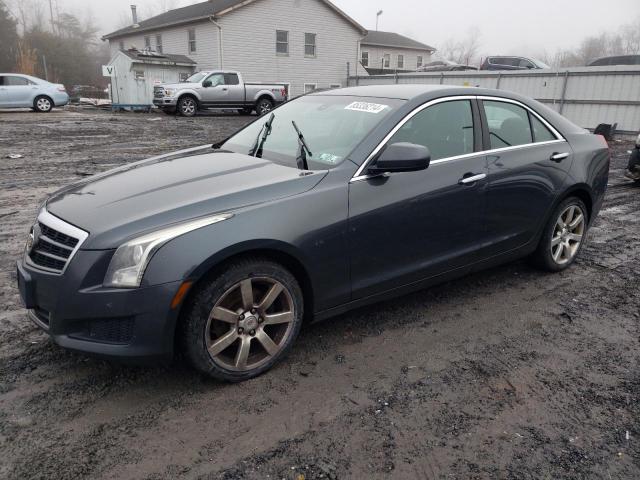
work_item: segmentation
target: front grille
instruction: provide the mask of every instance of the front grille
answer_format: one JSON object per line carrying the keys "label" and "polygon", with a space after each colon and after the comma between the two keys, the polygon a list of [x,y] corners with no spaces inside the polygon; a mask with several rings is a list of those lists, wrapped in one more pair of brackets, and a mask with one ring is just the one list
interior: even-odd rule
{"label": "front grille", "polygon": [[36,267],[55,273],[62,273],[65,269],[73,254],[83,240],[87,237],[86,233],[50,214],[44,210],[39,216],[37,224],[33,229],[33,243],[30,250],[27,253],[29,263]]}
{"label": "front grille", "polygon": [[154,97],[157,98],[163,98],[164,96],[164,89],[161,87],[154,87]]}
{"label": "front grille", "polygon": [[37,224],[39,224],[42,234],[49,239],[68,247],[72,249],[77,245],[78,239],[65,234],[61,232],[57,231],[41,222]]}
{"label": "front grille", "polygon": [[124,317],[122,318],[115,318],[87,321],[82,331],[72,335],[75,338],[103,343],[120,344],[122,345],[131,343],[134,331],[134,317]]}

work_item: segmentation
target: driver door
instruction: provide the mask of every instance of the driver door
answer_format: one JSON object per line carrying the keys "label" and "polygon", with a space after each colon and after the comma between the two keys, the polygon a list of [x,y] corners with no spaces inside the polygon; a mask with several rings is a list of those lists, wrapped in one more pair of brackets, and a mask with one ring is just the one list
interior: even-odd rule
{"label": "driver door", "polygon": [[399,172],[375,176],[360,176],[351,181],[349,189],[349,247],[350,251],[353,301],[455,270],[464,270],[473,262],[482,246],[482,223],[485,210],[487,160],[482,151],[481,126],[476,100],[471,98],[438,101],[407,120],[386,144],[408,142],[427,146],[431,153],[431,164],[426,170],[413,172]]}
{"label": "driver door", "polygon": [[[227,96],[227,92],[224,88],[224,73],[213,73],[206,78],[203,82],[201,97],[202,97],[202,102],[205,106],[213,104],[221,104],[225,103]],[[205,86],[205,82],[210,82],[210,86]]]}

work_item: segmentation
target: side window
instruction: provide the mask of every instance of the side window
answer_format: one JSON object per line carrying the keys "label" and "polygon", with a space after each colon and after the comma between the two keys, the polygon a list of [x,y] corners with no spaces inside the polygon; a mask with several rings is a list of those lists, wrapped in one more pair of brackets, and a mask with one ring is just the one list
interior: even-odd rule
{"label": "side window", "polygon": [[224,84],[229,85],[238,85],[239,83],[239,79],[237,74],[233,73],[225,73],[224,76]]}
{"label": "side window", "polygon": [[527,110],[517,105],[505,102],[489,101],[483,101],[483,102],[489,130],[491,149],[502,148],[532,143],[533,139]]}
{"label": "side window", "polygon": [[216,73],[209,76],[206,80],[210,81],[211,83],[211,87],[215,87],[224,84],[224,75],[220,73]]}
{"label": "side window", "polygon": [[4,76],[0,76],[0,86],[6,85],[6,80],[5,82],[6,77]]}
{"label": "side window", "polygon": [[430,150],[432,160],[436,160],[470,153],[474,153],[474,140],[473,119],[471,102],[467,100],[457,100],[437,104],[427,108],[417,114],[400,128],[388,143],[408,142],[426,146]]}
{"label": "side window", "polygon": [[26,79],[21,77],[11,76],[7,76],[3,78],[5,78],[4,85],[7,86],[26,86],[30,84],[29,80]]}
{"label": "side window", "polygon": [[534,142],[543,142],[557,140],[554,134],[535,116],[530,114],[531,123],[533,130]]}

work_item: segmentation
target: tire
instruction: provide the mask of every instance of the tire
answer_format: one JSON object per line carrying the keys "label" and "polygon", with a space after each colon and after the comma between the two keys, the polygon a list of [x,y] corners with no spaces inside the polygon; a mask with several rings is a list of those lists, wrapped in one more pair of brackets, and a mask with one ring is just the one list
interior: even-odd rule
{"label": "tire", "polygon": [[198,104],[197,100],[193,97],[188,95],[180,98],[177,105],[177,110],[182,116],[187,117],[194,117],[198,110]]}
{"label": "tire", "polygon": [[555,209],[545,227],[537,249],[531,259],[537,267],[550,272],[560,272],[572,265],[580,253],[587,239],[589,221],[587,208],[582,200],[572,196],[562,201]]}
{"label": "tire", "polygon": [[251,115],[253,111],[253,108],[241,108],[243,109],[239,109],[238,112],[241,115]]}
{"label": "tire", "polygon": [[256,107],[255,109],[258,115],[259,117],[268,113],[273,109],[274,105],[273,101],[266,97],[262,97],[264,98],[259,99],[257,103],[256,102]]}
{"label": "tire", "polygon": [[235,261],[197,288],[188,304],[182,319],[182,338],[186,356],[196,369],[213,378],[229,382],[239,382],[261,375],[285,357],[290,350],[300,330],[303,319],[303,294],[294,276],[282,266],[269,260],[258,258],[247,258]]}
{"label": "tire", "polygon": [[54,105],[53,101],[50,97],[43,95],[34,98],[34,110],[39,113],[50,113]]}

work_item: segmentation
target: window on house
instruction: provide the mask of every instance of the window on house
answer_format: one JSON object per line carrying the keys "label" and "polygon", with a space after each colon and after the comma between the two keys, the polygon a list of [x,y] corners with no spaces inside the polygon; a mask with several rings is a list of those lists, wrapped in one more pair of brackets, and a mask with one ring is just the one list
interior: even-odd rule
{"label": "window on house", "polygon": [[279,54],[285,54],[285,55],[289,53],[289,32],[285,31],[277,30],[276,33],[276,53]]}
{"label": "window on house", "polygon": [[305,33],[305,56],[310,57],[316,57],[316,34],[312,33]]}
{"label": "window on house", "polygon": [[119,49],[121,50],[125,50],[125,46],[124,41],[120,41],[119,44]]}
{"label": "window on house", "polygon": [[188,43],[189,53],[195,53],[196,51],[196,30],[194,29],[189,29],[188,32]]}
{"label": "window on house", "polygon": [[144,80],[145,78],[145,74],[143,70],[136,70],[134,71],[135,79],[138,80]]}
{"label": "window on house", "polygon": [[163,53],[162,40],[162,35],[156,35],[156,51],[159,53]]}
{"label": "window on house", "polygon": [[365,51],[361,52],[361,63],[363,67],[368,67],[369,65],[369,52]]}
{"label": "window on house", "polygon": [[317,84],[313,83],[305,83],[304,86],[304,93],[306,94],[311,93],[317,89]]}
{"label": "window on house", "polygon": [[149,36],[145,36],[144,38],[144,42],[145,48],[146,49],[150,50],[151,48],[151,39]]}
{"label": "window on house", "polygon": [[423,64],[423,56],[417,56],[417,68],[420,68]]}
{"label": "window on house", "polygon": [[403,69],[404,67],[404,55],[398,55],[397,60],[397,68],[399,69]]}
{"label": "window on house", "polygon": [[390,68],[390,61],[391,55],[389,54],[384,54],[383,59],[383,68]]}

